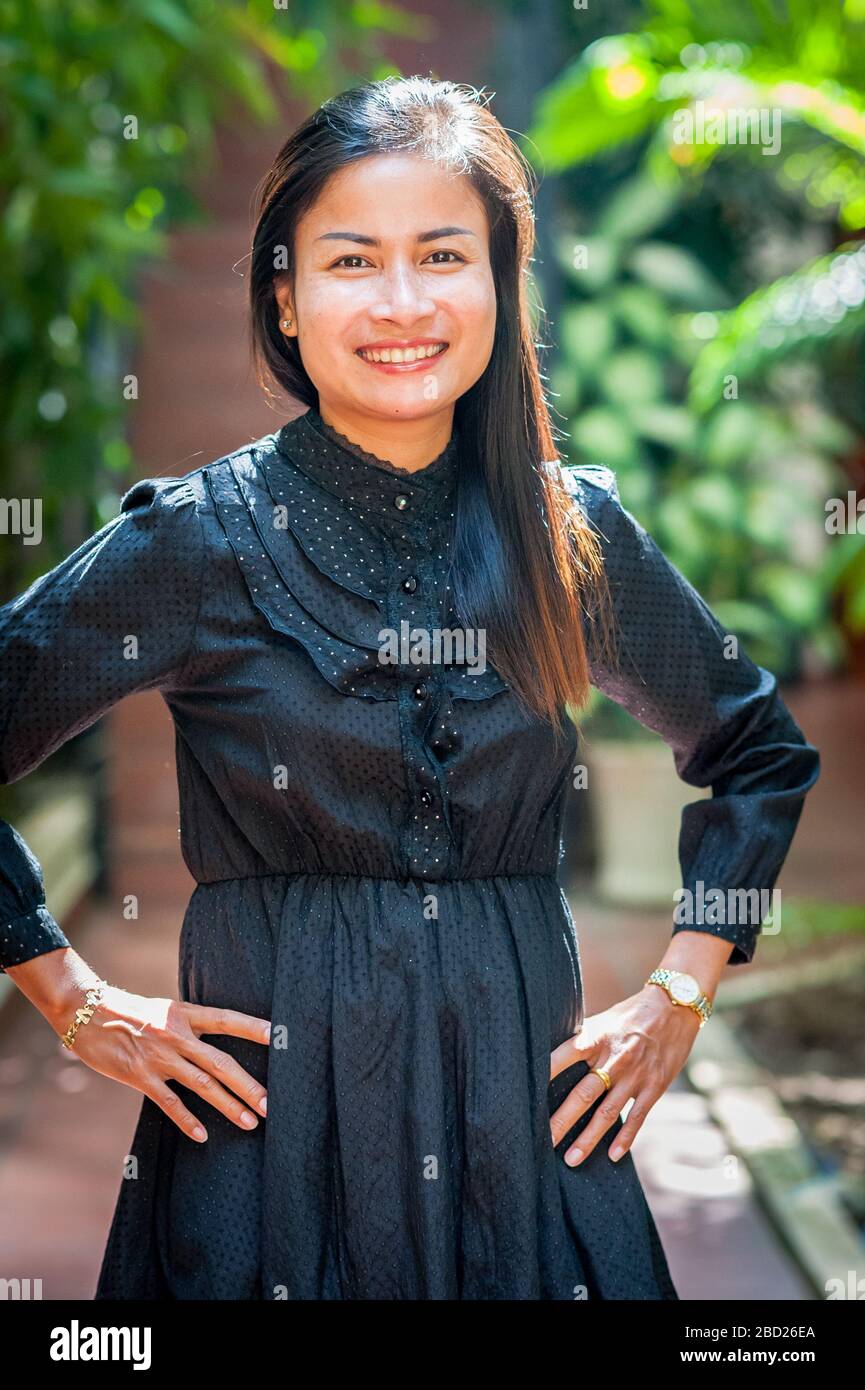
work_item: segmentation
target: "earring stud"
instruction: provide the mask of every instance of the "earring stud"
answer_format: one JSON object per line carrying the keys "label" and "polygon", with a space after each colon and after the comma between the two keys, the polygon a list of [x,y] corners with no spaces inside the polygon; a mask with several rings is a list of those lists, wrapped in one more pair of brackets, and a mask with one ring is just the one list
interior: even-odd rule
{"label": "earring stud", "polygon": [[286,329],[291,327],[292,319],[288,318],[283,320],[281,326]]}

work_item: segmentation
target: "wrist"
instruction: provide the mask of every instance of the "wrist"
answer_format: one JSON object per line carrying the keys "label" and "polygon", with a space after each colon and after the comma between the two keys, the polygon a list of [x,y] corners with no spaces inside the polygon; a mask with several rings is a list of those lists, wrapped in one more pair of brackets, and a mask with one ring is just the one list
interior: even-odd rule
{"label": "wrist", "polygon": [[48,1011],[43,1011],[47,1020],[58,1038],[62,1039],[74,1020],[77,1010],[85,1008],[87,991],[95,986],[99,977],[93,973],[78,981],[67,982],[51,1001]]}
{"label": "wrist", "polygon": [[58,1037],[62,1037],[75,1015],[75,1010],[83,1006],[87,989],[96,983],[100,976],[70,946],[42,954],[7,970],[14,983],[40,1012]]}
{"label": "wrist", "polygon": [[700,1023],[700,1018],[696,1011],[688,1007],[682,1007],[674,1003],[667,990],[655,984],[646,983],[643,987],[640,997],[643,1007],[652,1018],[658,1017],[666,1020],[673,1015],[686,1020],[692,1019],[695,1031],[699,1031]]}
{"label": "wrist", "polygon": [[732,943],[704,932],[680,930],[670,940],[659,965],[663,968],[691,975],[699,981],[702,991],[713,1000],[734,948]]}
{"label": "wrist", "polygon": [[697,1018],[701,1027],[709,1020],[713,1011],[712,999],[704,990],[700,981],[692,973],[664,966],[654,969],[646,980],[645,987],[666,994],[672,1007],[691,1013]]}

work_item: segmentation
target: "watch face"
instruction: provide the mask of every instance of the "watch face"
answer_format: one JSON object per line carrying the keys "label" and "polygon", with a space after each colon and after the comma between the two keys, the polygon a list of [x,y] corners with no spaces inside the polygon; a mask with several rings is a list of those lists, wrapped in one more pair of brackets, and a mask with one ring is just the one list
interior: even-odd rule
{"label": "watch face", "polygon": [[680,972],[676,974],[670,982],[670,989],[673,996],[677,1001],[683,1004],[694,1003],[700,994],[700,989],[697,981],[688,974]]}

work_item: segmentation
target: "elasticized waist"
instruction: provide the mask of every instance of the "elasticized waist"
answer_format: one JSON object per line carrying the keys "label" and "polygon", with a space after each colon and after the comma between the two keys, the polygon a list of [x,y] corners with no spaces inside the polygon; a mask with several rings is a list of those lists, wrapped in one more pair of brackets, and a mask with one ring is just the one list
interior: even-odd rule
{"label": "elasticized waist", "polygon": [[394,875],[374,874],[364,875],[347,872],[298,870],[300,871],[277,871],[264,874],[237,875],[215,880],[196,880],[197,887],[203,888],[217,886],[228,883],[274,879],[318,878],[358,882],[393,883],[403,886],[413,883],[420,885],[433,885],[524,880],[548,880],[558,883],[557,875],[554,870],[543,872],[508,873],[485,875],[469,875],[440,879],[432,879],[416,875],[401,877]]}

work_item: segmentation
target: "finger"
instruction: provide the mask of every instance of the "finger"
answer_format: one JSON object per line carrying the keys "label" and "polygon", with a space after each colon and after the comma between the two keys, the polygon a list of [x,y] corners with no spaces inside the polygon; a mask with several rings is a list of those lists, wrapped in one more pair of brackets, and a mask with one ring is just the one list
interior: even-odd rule
{"label": "finger", "polygon": [[564,1040],[551,1054],[551,1064],[550,1081],[554,1080],[562,1071],[581,1060],[585,1060],[593,1054],[597,1049],[600,1039],[590,1033],[582,1032]]}
{"label": "finger", "polygon": [[574,1124],[595,1102],[605,1089],[603,1081],[595,1073],[587,1073],[571,1090],[562,1103],[549,1119],[553,1146],[557,1146]]}
{"label": "finger", "polygon": [[614,1162],[619,1160],[625,1153],[629,1151],[634,1139],[642,1126],[650,1110],[659,1096],[645,1093],[641,1093],[635,1100],[622,1127],[609,1151],[609,1156]]}
{"label": "finger", "polygon": [[224,1034],[238,1037],[263,1044],[269,1044],[271,1027],[270,1020],[228,1009],[185,1003],[184,1008],[185,1017],[193,1031],[199,1034]]}
{"label": "finger", "polygon": [[152,1086],[142,1092],[147,1096],[189,1137],[199,1143],[207,1140],[207,1132],[196,1116],[188,1110],[177,1093],[162,1082],[154,1082]]}
{"label": "finger", "polygon": [[215,1077],[203,1068],[178,1057],[172,1071],[171,1077],[197,1094],[240,1128],[247,1132],[258,1127],[258,1119],[244,1104],[223,1087]]}
{"label": "finger", "polygon": [[266,1098],[267,1094],[266,1088],[243,1068],[232,1056],[216,1047],[197,1039],[183,1047],[183,1056],[214,1076],[226,1087],[262,1114],[267,1114]]}
{"label": "finger", "polygon": [[590,1122],[564,1154],[565,1161],[569,1166],[576,1167],[589,1155],[603,1136],[620,1117],[621,1111],[630,1099],[631,1089],[628,1081],[620,1081],[605,1096],[600,1102]]}

